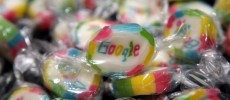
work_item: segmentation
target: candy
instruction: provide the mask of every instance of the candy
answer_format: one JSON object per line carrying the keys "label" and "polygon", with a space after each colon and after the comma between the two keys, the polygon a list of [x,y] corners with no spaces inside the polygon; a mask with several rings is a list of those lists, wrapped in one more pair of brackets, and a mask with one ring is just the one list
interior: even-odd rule
{"label": "candy", "polygon": [[90,100],[94,98],[98,92],[100,87],[101,77],[97,73],[84,63],[82,63],[82,59],[80,57],[82,54],[82,52],[76,49],[71,48],[73,49],[67,49],[58,51],[54,53],[47,58],[44,63],[43,73],[43,77],[45,85],[45,86],[55,94],[60,97],[64,99],[71,99],[86,100]]}
{"label": "candy", "polygon": [[200,89],[195,89],[188,91],[183,92],[181,95],[182,96],[179,96],[173,99],[174,100],[220,100],[219,96],[218,96],[220,93],[221,92],[217,89],[213,88],[209,89],[199,88]]}
{"label": "candy", "polygon": [[174,63],[187,64],[193,64],[198,62],[200,57],[200,55],[204,50],[211,49],[215,49],[216,47],[217,28],[216,27],[211,17],[210,17],[204,13],[198,10],[193,10],[187,9],[189,10],[185,10],[179,11],[173,14],[169,19],[164,32],[165,36],[166,37],[170,35],[176,31],[178,31],[178,28],[182,25],[186,26],[184,27],[186,28],[179,31],[185,31],[186,33],[186,37],[183,41],[175,42],[172,44],[170,50],[169,48],[169,53],[172,58],[176,60]]}
{"label": "candy", "polygon": [[[77,9],[78,1],[76,0],[50,0],[46,2],[48,3],[48,7],[49,8],[53,11],[58,14],[63,14],[65,16],[66,14],[70,14],[74,13]],[[58,15],[61,16],[63,15]]]}
{"label": "candy", "polygon": [[13,25],[4,19],[5,18],[0,17],[0,24],[1,22],[0,27],[1,27],[0,30],[0,50],[3,56],[4,55],[7,59],[12,60],[21,49],[26,47],[26,44],[23,36],[21,35],[19,30]]}
{"label": "candy", "polygon": [[95,69],[106,76],[131,76],[136,74],[140,72],[144,67],[145,66],[149,64],[153,57],[155,53],[155,43],[154,39],[145,29],[141,27],[137,24],[117,24],[119,25],[114,25],[110,27],[106,26],[101,30],[99,32],[89,43],[89,45],[87,53],[87,59],[89,64]]}
{"label": "candy", "polygon": [[47,7],[45,5],[45,1],[43,0],[33,0],[35,1],[31,1],[29,6],[28,13],[29,17],[36,21],[38,24],[40,28],[45,29],[49,29],[52,25],[54,23],[55,17],[51,11],[47,10]]}
{"label": "candy", "polygon": [[10,95],[10,96],[8,100],[31,100],[33,97],[33,100],[50,100],[49,96],[47,95],[45,91],[38,87],[21,87],[17,89]]}
{"label": "candy", "polygon": [[230,1],[228,0],[218,0],[216,4],[215,5],[215,9],[217,13],[217,16],[219,16],[222,22],[223,23],[229,25],[230,23],[230,19],[229,18],[230,14],[230,10],[229,5],[230,7]]}
{"label": "candy", "polygon": [[12,21],[16,21],[15,20],[23,17],[26,11],[27,1],[28,0],[4,0],[2,1],[3,7],[3,13],[2,11],[3,16]]}
{"label": "candy", "polygon": [[117,97],[127,97],[131,96],[144,95],[159,94],[171,91],[175,86],[176,81],[173,81],[173,73],[175,72],[173,68],[159,68],[161,69],[154,70],[150,73],[147,73],[132,77],[128,78],[119,79],[115,79],[112,81],[112,85],[111,90],[113,94]]}
{"label": "candy", "polygon": [[85,22],[81,23],[78,25],[77,25],[75,30],[73,34],[74,34],[74,39],[76,47],[83,49],[85,49],[87,45],[87,43],[91,38],[92,37],[96,35],[97,31],[98,31],[105,26],[110,26],[116,23],[100,19],[95,19],[93,20],[89,20]]}
{"label": "candy", "polygon": [[155,22],[159,22],[164,21],[167,15],[167,6],[168,8],[167,0],[121,0],[121,6],[118,11],[118,20],[122,22],[123,23],[137,23],[143,25],[150,25],[154,23]]}

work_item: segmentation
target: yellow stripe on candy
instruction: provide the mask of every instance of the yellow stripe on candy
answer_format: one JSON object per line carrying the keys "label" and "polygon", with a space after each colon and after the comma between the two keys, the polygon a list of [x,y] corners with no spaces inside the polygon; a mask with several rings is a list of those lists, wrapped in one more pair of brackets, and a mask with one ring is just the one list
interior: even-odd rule
{"label": "yellow stripe on candy", "polygon": [[96,52],[95,51],[97,44],[95,42],[91,41],[89,44],[89,49],[88,50],[90,55],[92,55]]}
{"label": "yellow stripe on candy", "polygon": [[91,84],[98,86],[100,82],[100,75],[99,74],[95,74],[94,76],[93,83]]}
{"label": "yellow stripe on candy", "polygon": [[230,0],[219,0],[216,6],[217,9],[221,9],[225,11],[226,12],[230,12],[230,6],[229,8],[230,4]]}
{"label": "yellow stripe on candy", "polygon": [[210,17],[205,15],[206,16],[201,16],[202,21],[201,24],[201,34],[199,35],[204,36],[208,36],[210,39],[215,40],[216,40],[217,33],[216,35],[217,31],[216,27],[213,21]]}
{"label": "yellow stripe on candy", "polygon": [[155,83],[155,79],[153,75],[151,74],[146,74],[142,75],[131,78],[131,80],[133,91],[135,94],[136,95],[147,95],[155,93],[156,89]]}
{"label": "yellow stripe on candy", "polygon": [[206,92],[205,89],[197,89],[199,90],[195,90],[194,92],[190,92],[192,93],[188,95],[190,95],[189,100],[199,100],[205,97],[206,96]]}
{"label": "yellow stripe on candy", "polygon": [[165,30],[164,37],[168,37],[170,34],[170,29],[169,28],[165,28]]}
{"label": "yellow stripe on candy", "polygon": [[50,83],[48,76],[47,75],[47,71],[49,67],[49,66],[53,66],[51,65],[53,61],[51,60],[46,60],[44,65],[43,74],[42,72],[43,76],[43,79],[45,84],[48,89],[52,89],[50,84],[49,81]]}
{"label": "yellow stripe on candy", "polygon": [[147,56],[144,61],[144,65],[147,66],[152,58],[154,53],[155,53],[155,49],[154,51],[155,48],[152,46],[149,47],[149,51],[147,55]]}

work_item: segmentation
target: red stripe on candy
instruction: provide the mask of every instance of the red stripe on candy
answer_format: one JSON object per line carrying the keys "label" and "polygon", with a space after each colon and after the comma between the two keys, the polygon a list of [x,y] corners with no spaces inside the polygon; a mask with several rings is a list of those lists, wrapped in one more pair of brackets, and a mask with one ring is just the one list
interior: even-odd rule
{"label": "red stripe on candy", "polygon": [[105,26],[97,35],[93,40],[93,41],[97,42],[98,41],[99,42],[105,40],[111,36],[112,31],[109,26]]}
{"label": "red stripe on candy", "polygon": [[168,21],[167,28],[171,28],[173,24],[174,20],[175,22],[176,17],[175,16],[171,16]]}
{"label": "red stripe on candy", "polygon": [[26,47],[25,41],[21,41],[20,43],[16,45],[17,46],[13,48],[11,52],[12,56],[15,57],[16,57],[17,54],[21,49]]}
{"label": "red stripe on candy", "polygon": [[155,78],[156,89],[156,93],[160,94],[161,93],[168,91],[171,89],[171,84],[172,80],[171,77],[172,77],[170,72],[169,72],[168,68],[163,68],[165,69],[159,70],[157,71],[153,73],[153,74]]}
{"label": "red stripe on candy", "polygon": [[145,65],[141,64],[137,66],[131,70],[126,73],[127,76],[130,76],[135,75],[142,71],[142,69],[145,67],[143,66]]}

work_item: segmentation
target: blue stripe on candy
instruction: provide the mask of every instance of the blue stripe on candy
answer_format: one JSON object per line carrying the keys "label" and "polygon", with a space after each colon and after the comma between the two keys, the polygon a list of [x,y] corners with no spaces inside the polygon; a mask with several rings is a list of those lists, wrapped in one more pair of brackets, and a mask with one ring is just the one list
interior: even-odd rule
{"label": "blue stripe on candy", "polygon": [[184,16],[184,12],[183,11],[179,11],[177,12],[173,15],[177,18],[183,17]]}
{"label": "blue stripe on candy", "polygon": [[[71,100],[76,100],[77,97],[77,93],[74,92],[74,91],[66,90],[63,95],[62,98],[64,98],[64,99],[71,99]],[[76,90],[75,91],[76,91]]]}
{"label": "blue stripe on candy", "polygon": [[122,72],[108,72],[103,74],[105,75],[103,76],[112,77],[117,77],[121,78],[126,76],[126,74]]}
{"label": "blue stripe on candy", "polygon": [[115,32],[119,32],[132,33],[132,34],[135,33],[139,33],[141,31],[141,27],[137,24],[131,23],[127,24],[119,24],[111,26],[112,31]]}
{"label": "blue stripe on candy", "polygon": [[17,33],[16,36],[13,37],[8,43],[9,48],[13,48],[17,45],[22,41],[24,40],[24,37],[19,33]]}
{"label": "blue stripe on candy", "polygon": [[68,55],[73,57],[77,57],[81,52],[80,50],[72,48],[71,47],[68,51]]}

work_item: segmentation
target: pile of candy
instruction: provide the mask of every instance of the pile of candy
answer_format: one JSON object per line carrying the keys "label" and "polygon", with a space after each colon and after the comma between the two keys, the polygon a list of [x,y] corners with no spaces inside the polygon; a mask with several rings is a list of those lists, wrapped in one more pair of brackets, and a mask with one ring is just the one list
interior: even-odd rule
{"label": "pile of candy", "polygon": [[186,0],[81,0],[0,0],[0,99],[5,100],[106,100],[211,100],[230,100],[230,58],[230,0],[205,1],[201,0],[190,1]]}

